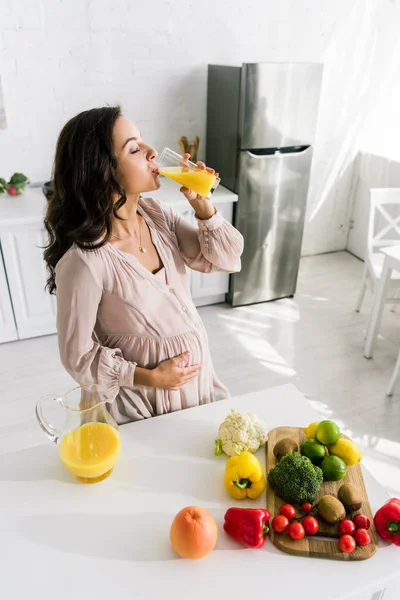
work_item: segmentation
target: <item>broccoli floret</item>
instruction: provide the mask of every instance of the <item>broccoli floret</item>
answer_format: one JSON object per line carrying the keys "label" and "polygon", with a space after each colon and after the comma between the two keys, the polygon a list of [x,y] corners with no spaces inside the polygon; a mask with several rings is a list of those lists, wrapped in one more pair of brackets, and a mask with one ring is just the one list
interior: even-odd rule
{"label": "broccoli floret", "polygon": [[310,460],[296,452],[284,456],[276,466],[269,471],[268,478],[268,482],[282,500],[293,503],[301,504],[304,502],[313,502],[316,495],[323,481],[323,474],[320,468],[312,464]]}

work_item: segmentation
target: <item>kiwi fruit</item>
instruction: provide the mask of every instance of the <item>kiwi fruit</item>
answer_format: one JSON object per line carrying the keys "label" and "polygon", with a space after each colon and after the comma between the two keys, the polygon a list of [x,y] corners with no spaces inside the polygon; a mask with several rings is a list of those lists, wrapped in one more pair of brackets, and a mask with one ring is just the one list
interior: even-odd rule
{"label": "kiwi fruit", "polygon": [[360,491],[355,485],[351,484],[345,484],[340,487],[338,494],[338,498],[348,511],[356,511],[360,509],[362,504],[362,496]]}
{"label": "kiwi fruit", "polygon": [[284,438],[275,444],[273,451],[274,455],[278,461],[287,454],[290,454],[294,452],[298,452],[299,448],[298,444],[294,439],[290,438]]}
{"label": "kiwi fruit", "polygon": [[331,495],[326,495],[321,497],[318,503],[318,512],[323,520],[330,524],[334,524],[345,518],[346,514],[345,508],[341,501],[335,497]]}

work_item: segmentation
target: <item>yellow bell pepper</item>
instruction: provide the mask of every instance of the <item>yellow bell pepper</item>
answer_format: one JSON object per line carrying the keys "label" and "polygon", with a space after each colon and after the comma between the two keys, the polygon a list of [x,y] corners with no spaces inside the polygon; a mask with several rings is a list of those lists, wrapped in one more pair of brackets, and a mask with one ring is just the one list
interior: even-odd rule
{"label": "yellow bell pepper", "polygon": [[227,461],[224,482],[225,488],[232,497],[238,500],[244,499],[247,497],[254,499],[260,496],[266,490],[266,481],[263,472],[262,465],[255,455],[244,450],[239,456],[233,456]]}

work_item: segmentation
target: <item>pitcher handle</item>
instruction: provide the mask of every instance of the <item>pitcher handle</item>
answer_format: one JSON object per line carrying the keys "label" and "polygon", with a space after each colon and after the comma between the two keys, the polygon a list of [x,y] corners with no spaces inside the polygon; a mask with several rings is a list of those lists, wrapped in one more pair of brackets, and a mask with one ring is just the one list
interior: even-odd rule
{"label": "pitcher handle", "polygon": [[38,401],[36,405],[35,413],[39,424],[42,429],[47,436],[52,442],[57,443],[61,433],[61,431],[52,426],[45,418],[43,412],[43,405],[48,402],[56,402],[62,405],[62,398],[54,396],[45,396]]}

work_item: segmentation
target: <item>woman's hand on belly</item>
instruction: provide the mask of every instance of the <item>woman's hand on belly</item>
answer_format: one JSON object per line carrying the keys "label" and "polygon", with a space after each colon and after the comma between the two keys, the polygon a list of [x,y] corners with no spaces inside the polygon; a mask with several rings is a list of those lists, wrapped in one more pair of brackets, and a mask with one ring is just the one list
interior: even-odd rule
{"label": "woman's hand on belly", "polygon": [[188,359],[190,352],[185,352],[171,359],[161,362],[152,371],[152,379],[154,387],[171,390],[178,390],[187,383],[198,376],[201,366],[200,364],[187,367],[181,367],[180,364]]}

